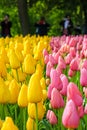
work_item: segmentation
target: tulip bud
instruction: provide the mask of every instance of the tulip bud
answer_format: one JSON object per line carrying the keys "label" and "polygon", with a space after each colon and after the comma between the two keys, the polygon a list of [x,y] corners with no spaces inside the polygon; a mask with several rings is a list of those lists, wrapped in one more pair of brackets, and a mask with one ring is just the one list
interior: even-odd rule
{"label": "tulip bud", "polygon": [[2,130],[19,130],[15,124],[14,123],[11,117],[6,117],[1,129]]}
{"label": "tulip bud", "polygon": [[34,73],[31,77],[29,82],[28,89],[28,102],[35,103],[40,102],[42,99],[43,94],[42,93],[42,89],[40,83],[40,78],[38,74]]}
{"label": "tulip bud", "polygon": [[80,120],[80,118],[77,110],[74,102],[72,101],[74,100],[69,100],[66,105],[62,116],[62,121],[63,125],[67,128],[78,128]]}
{"label": "tulip bud", "polygon": [[0,129],[1,129],[4,122],[4,121],[0,119]]}
{"label": "tulip bud", "polygon": [[83,102],[83,100],[82,95],[77,86],[77,85],[72,82],[70,82],[67,87],[67,98],[68,100],[72,99],[74,102],[76,106],[81,106]]}
{"label": "tulip bud", "polygon": [[26,124],[26,129],[29,130],[36,130],[36,124],[34,120],[31,118],[29,116]]}
{"label": "tulip bud", "polygon": [[19,61],[21,62],[19,63],[22,63],[24,59],[22,52],[16,49],[15,52],[17,56]]}
{"label": "tulip bud", "polygon": [[58,120],[54,112],[50,110],[48,110],[47,114],[47,118],[50,123],[50,124],[54,125],[58,123]]}
{"label": "tulip bud", "polygon": [[1,77],[6,78],[7,74],[7,71],[6,66],[3,60],[3,59],[0,58],[0,75]]}
{"label": "tulip bud", "polygon": [[42,77],[40,81],[42,89],[45,90],[46,88],[46,82],[44,77]]}
{"label": "tulip bud", "polygon": [[10,65],[12,69],[16,69],[20,67],[20,63],[16,54],[14,50],[11,50],[9,55],[9,59]]}
{"label": "tulip bud", "polygon": [[[46,110],[45,107],[42,102],[38,102],[40,103],[37,103],[38,115],[38,119],[41,120],[44,116]],[[36,119],[36,110],[35,103],[29,103],[28,106],[28,114],[31,118]]]}
{"label": "tulip bud", "polygon": [[51,106],[55,109],[59,108],[64,107],[64,102],[62,96],[56,88],[53,88],[51,94],[51,99],[50,103],[51,101]]}
{"label": "tulip bud", "polygon": [[24,72],[26,72],[28,74],[33,74],[35,71],[35,61],[32,55],[31,54],[27,54],[24,60],[23,68]]}
{"label": "tulip bud", "polygon": [[20,90],[18,97],[18,105],[21,107],[26,107],[28,104],[27,94],[28,88],[25,84],[23,84]]}
{"label": "tulip bud", "polygon": [[80,84],[84,87],[86,87],[87,85],[87,69],[83,68],[81,70],[80,80]]}
{"label": "tulip bud", "polygon": [[14,78],[10,83],[9,88],[11,97],[9,102],[12,103],[16,103],[17,102],[20,89],[20,87],[16,80]]}
{"label": "tulip bud", "polygon": [[0,103],[7,103],[9,101],[10,97],[10,92],[3,79],[0,77]]}

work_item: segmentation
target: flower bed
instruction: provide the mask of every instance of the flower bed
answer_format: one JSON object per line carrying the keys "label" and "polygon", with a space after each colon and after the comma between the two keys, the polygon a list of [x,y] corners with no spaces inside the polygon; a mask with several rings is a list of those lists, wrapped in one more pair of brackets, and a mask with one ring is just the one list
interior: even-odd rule
{"label": "flower bed", "polygon": [[30,36],[28,35],[24,37],[22,36],[17,36],[13,38],[0,38],[0,118],[1,118],[0,122],[0,126],[1,130],[11,129],[18,130],[51,130],[56,129],[54,130],[60,129],[64,130],[68,129],[70,130],[75,129],[82,130],[86,130],[87,125],[86,121],[87,107],[87,53],[87,35],[73,36],[50,37],[46,36],[42,37]]}

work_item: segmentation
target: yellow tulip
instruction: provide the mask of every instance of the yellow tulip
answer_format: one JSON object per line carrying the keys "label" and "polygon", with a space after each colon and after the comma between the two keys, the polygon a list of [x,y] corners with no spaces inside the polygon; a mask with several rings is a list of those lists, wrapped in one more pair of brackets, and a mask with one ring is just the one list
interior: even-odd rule
{"label": "yellow tulip", "polygon": [[12,81],[13,79],[12,75],[9,73],[7,73],[7,81]]}
{"label": "yellow tulip", "polygon": [[14,39],[11,39],[9,43],[9,49],[14,49],[15,45],[14,43]]}
{"label": "yellow tulip", "polygon": [[42,89],[46,89],[46,82],[44,77],[42,77],[40,81]]}
{"label": "yellow tulip", "polygon": [[19,130],[15,124],[14,123],[11,117],[6,117],[6,118],[2,126],[1,130]]}
{"label": "yellow tulip", "polygon": [[36,73],[34,73],[31,77],[29,82],[28,89],[28,102],[35,103],[40,102],[42,99],[42,89],[40,83],[40,78],[38,74]]}
{"label": "yellow tulip", "polygon": [[20,90],[18,98],[18,104],[20,107],[24,107],[28,106],[28,102],[27,95],[28,87],[24,84],[23,84]]}
{"label": "yellow tulip", "polygon": [[22,63],[24,59],[22,52],[17,49],[15,49],[15,52],[17,56],[19,61],[21,62],[19,63]]}
{"label": "yellow tulip", "polygon": [[[22,72],[21,68],[19,68],[18,71],[19,80],[20,82],[25,81],[27,75],[25,74],[27,73]],[[12,69],[12,75],[17,81],[17,74],[15,69]]]}
{"label": "yellow tulip", "polygon": [[43,94],[43,100],[44,102],[47,98],[47,90],[42,90]]}
{"label": "yellow tulip", "polygon": [[[38,115],[38,119],[41,120],[44,116],[46,109],[42,102],[42,101],[38,103],[37,102]],[[28,106],[28,114],[31,118],[36,119],[36,110],[35,103],[29,103]]]}
{"label": "yellow tulip", "polygon": [[43,74],[42,67],[39,63],[38,63],[36,67],[36,72],[39,76],[41,80]]}
{"label": "yellow tulip", "polygon": [[5,45],[9,45],[10,39],[8,36],[5,38]]}
{"label": "yellow tulip", "polygon": [[36,45],[34,51],[33,49],[34,57],[36,60],[40,60],[42,57],[42,53],[44,48],[46,48],[46,41],[40,40],[37,45],[37,47]]}
{"label": "yellow tulip", "polygon": [[9,101],[10,97],[10,92],[3,79],[0,77],[0,103],[7,103]]}
{"label": "yellow tulip", "polygon": [[10,50],[9,59],[10,65],[12,69],[16,69],[20,67],[20,62],[14,50]]}
{"label": "yellow tulip", "polygon": [[9,103],[13,103],[12,104],[17,102],[20,89],[20,87],[16,80],[14,78],[10,83],[9,88],[11,97]]}
{"label": "yellow tulip", "polygon": [[4,122],[4,121],[0,119],[0,130],[1,130],[2,126]]}
{"label": "yellow tulip", "polygon": [[41,52],[36,48],[36,53],[35,51],[34,58],[35,60],[39,60],[42,56]]}
{"label": "yellow tulip", "polygon": [[5,40],[2,36],[2,38],[0,38],[0,46],[4,46],[5,44]]}
{"label": "yellow tulip", "polygon": [[36,130],[36,124],[34,120],[31,118],[29,116],[26,124],[26,129],[29,130]]}
{"label": "yellow tulip", "polygon": [[4,78],[7,76],[7,71],[5,63],[4,64],[3,59],[0,58],[0,76]]}
{"label": "yellow tulip", "polygon": [[5,47],[1,47],[0,50],[0,55],[1,57],[4,61],[4,63],[9,63],[9,61]]}
{"label": "yellow tulip", "polygon": [[18,41],[20,42],[16,42],[15,47],[15,49],[22,52],[23,48],[23,44],[22,41]]}
{"label": "yellow tulip", "polygon": [[26,56],[24,60],[23,68],[24,72],[26,72],[28,74],[33,74],[35,71],[35,61],[32,55],[30,54],[26,55]]}
{"label": "yellow tulip", "polygon": [[24,44],[24,48],[23,53],[25,57],[27,54],[30,54],[30,50],[31,46],[30,42],[27,40],[26,40],[22,43]]}

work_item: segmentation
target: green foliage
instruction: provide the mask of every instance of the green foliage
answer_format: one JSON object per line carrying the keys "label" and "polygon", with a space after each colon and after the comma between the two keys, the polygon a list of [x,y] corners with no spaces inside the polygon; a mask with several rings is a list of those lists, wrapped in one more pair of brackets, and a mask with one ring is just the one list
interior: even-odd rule
{"label": "green foliage", "polygon": [[[38,1],[34,0],[27,0],[28,6],[28,11],[30,23],[29,27],[30,25],[31,29],[31,33],[32,35],[35,34],[35,29],[34,25],[36,21],[37,22],[40,18],[40,17],[44,15],[45,16],[47,21],[50,25],[50,29],[48,33],[49,36],[56,36],[61,34],[60,29],[61,28],[59,24],[59,23],[64,16],[65,16],[67,12],[68,13],[70,14],[75,25],[76,23],[77,25],[77,20],[78,22],[78,23],[82,25],[83,24],[84,12],[83,13],[84,9],[81,7],[83,7],[83,3],[81,4],[80,0],[75,1],[69,0],[65,1],[67,0],[58,0],[60,1],[56,0],[55,1],[51,0],[41,0],[43,1],[37,0]],[[8,3],[7,0],[0,0],[0,21],[2,20],[4,12],[5,13],[9,13],[11,21],[12,21],[13,25],[12,24],[12,29],[11,31],[13,36],[18,35],[16,34],[21,34],[21,28],[19,19],[17,3],[17,0],[8,0]],[[74,2],[74,7],[73,5]]]}
{"label": "green foliage", "polygon": [[1,17],[0,16],[0,21],[4,20],[3,19],[5,14],[8,13],[10,15],[10,19],[12,22],[12,26],[11,30],[12,36],[14,36],[21,33],[20,26],[20,24],[18,15],[18,11],[17,7],[13,6],[9,7],[11,8],[7,7],[3,7],[5,8],[0,7]]}

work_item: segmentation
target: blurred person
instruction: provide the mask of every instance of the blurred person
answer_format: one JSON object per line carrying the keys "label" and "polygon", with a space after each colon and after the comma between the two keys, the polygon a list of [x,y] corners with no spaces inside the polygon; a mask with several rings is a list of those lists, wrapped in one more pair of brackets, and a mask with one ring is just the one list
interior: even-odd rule
{"label": "blurred person", "polygon": [[65,15],[67,16],[60,22],[60,24],[62,27],[62,35],[71,35],[72,34],[73,24],[73,23],[69,15]]}
{"label": "blurred person", "polygon": [[47,35],[49,28],[50,25],[47,23],[44,17],[41,17],[40,22],[39,20],[36,24],[35,22],[36,31],[36,35],[38,35],[42,36]]}
{"label": "blurred person", "polygon": [[9,14],[7,14],[3,17],[5,18],[1,21],[0,25],[1,27],[1,36],[4,37],[8,36],[11,37],[11,31],[12,23],[9,19],[10,15],[9,17]]}

